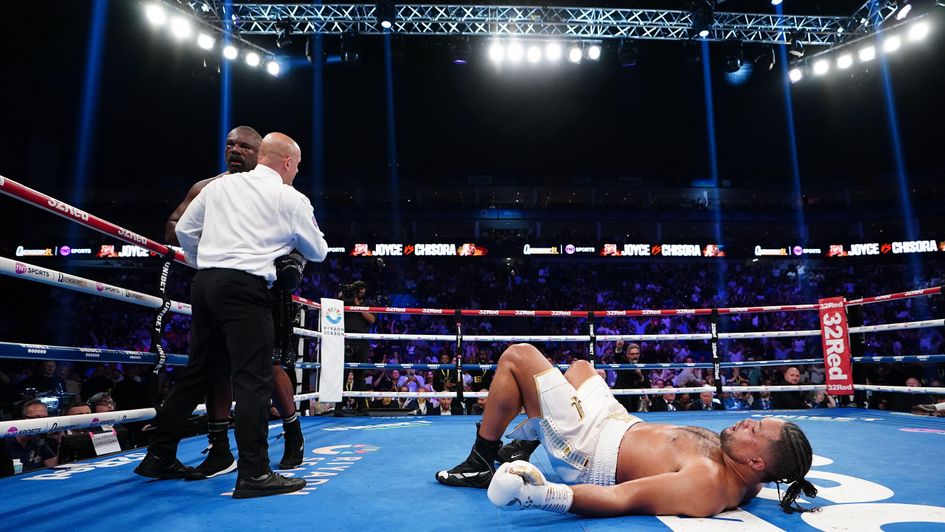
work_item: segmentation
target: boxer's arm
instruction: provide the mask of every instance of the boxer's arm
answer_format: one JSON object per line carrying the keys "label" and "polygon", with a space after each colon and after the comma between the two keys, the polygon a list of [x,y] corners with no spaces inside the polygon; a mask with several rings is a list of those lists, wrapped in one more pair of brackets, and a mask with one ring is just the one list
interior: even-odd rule
{"label": "boxer's arm", "polygon": [[175,232],[176,226],[178,222],[189,205],[197,196],[202,189],[213,180],[221,176],[217,176],[212,178],[206,179],[198,182],[193,185],[188,192],[185,198],[172,213],[166,222],[165,233],[165,242],[174,245],[180,245]]}
{"label": "boxer's arm", "polygon": [[586,484],[572,486],[574,497],[569,512],[591,516],[616,516],[632,514],[653,515],[682,515],[694,517],[707,517],[715,515],[725,510],[725,505],[718,496],[719,487],[708,481],[701,471],[699,475],[683,472],[674,472],[637,479],[612,486],[601,486]]}

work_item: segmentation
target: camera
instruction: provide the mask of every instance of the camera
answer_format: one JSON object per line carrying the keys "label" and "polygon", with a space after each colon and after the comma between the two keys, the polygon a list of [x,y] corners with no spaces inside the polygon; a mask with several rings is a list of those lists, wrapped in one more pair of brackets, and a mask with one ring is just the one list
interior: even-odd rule
{"label": "camera", "polygon": [[339,294],[339,298],[347,305],[353,305],[358,294],[358,289],[352,285],[343,285]]}

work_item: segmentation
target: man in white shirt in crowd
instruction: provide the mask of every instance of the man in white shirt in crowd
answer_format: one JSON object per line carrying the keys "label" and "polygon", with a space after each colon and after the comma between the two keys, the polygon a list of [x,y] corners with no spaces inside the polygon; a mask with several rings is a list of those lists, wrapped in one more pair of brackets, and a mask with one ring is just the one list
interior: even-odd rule
{"label": "man in white shirt in crowd", "polygon": [[327,254],[327,244],[316,222],[310,200],[292,187],[302,155],[296,142],[282,133],[270,133],[260,143],[258,165],[251,171],[232,174],[208,183],[187,208],[174,229],[188,260],[198,268],[191,290],[192,318],[191,352],[188,362],[154,421],[156,429],[147,455],[134,472],[150,478],[206,478],[203,474],[177,461],[176,452],[185,421],[206,393],[211,380],[218,380],[220,372],[231,374],[236,405],[236,440],[239,451],[238,476],[233,498],[250,498],[298,491],[306,485],[303,479],[286,478],[271,471],[268,457],[267,424],[269,400],[273,390],[272,351],[275,344],[269,287],[278,280],[275,261],[295,248],[307,260],[321,262]]}

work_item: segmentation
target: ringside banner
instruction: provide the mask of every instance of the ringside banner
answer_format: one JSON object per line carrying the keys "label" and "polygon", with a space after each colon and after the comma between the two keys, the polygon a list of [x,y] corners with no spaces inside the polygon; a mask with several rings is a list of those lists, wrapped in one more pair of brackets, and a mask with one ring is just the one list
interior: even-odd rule
{"label": "ringside banner", "polygon": [[322,334],[320,351],[321,357],[321,371],[319,381],[319,402],[341,402],[344,377],[344,305],[342,301],[337,299],[321,298],[320,330]]}
{"label": "ringside banner", "polygon": [[846,311],[846,300],[842,297],[819,299],[819,317],[826,375],[826,392],[831,395],[853,395],[853,388],[851,354],[851,349]]}

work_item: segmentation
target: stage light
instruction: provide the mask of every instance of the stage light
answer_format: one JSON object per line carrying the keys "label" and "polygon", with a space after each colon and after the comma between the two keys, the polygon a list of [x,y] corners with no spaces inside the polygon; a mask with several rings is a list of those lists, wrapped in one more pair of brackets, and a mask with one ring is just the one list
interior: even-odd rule
{"label": "stage light", "polygon": [[223,49],[223,55],[226,59],[231,60],[235,60],[238,56],[238,51],[237,47],[231,44],[227,44]]}
{"label": "stage light", "polygon": [[521,44],[516,41],[511,41],[508,46],[507,53],[508,58],[511,62],[515,63],[519,62],[522,58],[524,53]]}
{"label": "stage light", "polygon": [[883,48],[884,52],[889,53],[894,52],[899,49],[901,45],[901,41],[900,37],[896,35],[888,36],[883,43]]}
{"label": "stage light", "polygon": [[868,45],[858,50],[858,56],[861,62],[868,62],[873,60],[876,56],[876,51],[874,45]]}
{"label": "stage light", "polygon": [[178,40],[183,40],[189,37],[192,33],[193,29],[190,21],[183,17],[176,17],[171,20],[170,27],[172,35]]}
{"label": "stage light", "polygon": [[279,30],[276,41],[277,47],[281,49],[290,46],[292,43],[292,23],[289,21],[282,21],[277,24]]}
{"label": "stage light", "polygon": [[923,39],[929,32],[929,24],[925,20],[921,21],[918,21],[912,24],[912,26],[908,32],[908,39],[914,42]]}
{"label": "stage light", "polygon": [[733,73],[739,71],[742,67],[744,59],[744,53],[740,42],[736,42],[731,44],[730,45],[730,49],[727,53],[724,60],[724,68],[727,73]]}
{"label": "stage light", "polygon": [[211,50],[214,45],[214,39],[208,33],[200,32],[197,39],[197,43],[199,47],[205,50]]}
{"label": "stage light", "polygon": [[562,54],[562,50],[560,44],[556,42],[549,42],[545,48],[545,57],[551,62],[556,62],[560,59]]}
{"label": "stage light", "polygon": [[246,53],[245,60],[246,64],[253,68],[257,67],[260,63],[260,56],[255,52],[250,52]]}
{"label": "stage light", "polygon": [[496,63],[501,63],[505,56],[505,48],[501,42],[496,41],[491,44],[489,48],[489,56],[492,61]]}
{"label": "stage light", "polygon": [[460,40],[461,41],[454,42],[451,48],[452,63],[463,65],[469,62],[471,55],[471,49],[468,41]]}
{"label": "stage light", "polygon": [[802,40],[802,34],[794,32],[791,36],[791,44],[789,50],[789,54],[799,58],[804,56],[804,46]]}
{"label": "stage light", "polygon": [[789,71],[789,78],[792,83],[796,83],[803,78],[803,72],[801,68],[795,67]]}
{"label": "stage light", "polygon": [[639,55],[639,49],[636,44],[629,40],[624,40],[620,45],[618,52],[618,62],[621,67],[634,67],[637,63]]}
{"label": "stage light", "polygon": [[267,72],[274,77],[279,75],[281,68],[280,64],[274,60],[267,61],[266,68]]}
{"label": "stage light", "polygon": [[826,74],[829,70],[829,61],[826,59],[821,59],[816,61],[813,65],[813,74],[820,76]]}
{"label": "stage light", "polygon": [[589,47],[587,53],[589,59],[595,61],[599,60],[601,53],[601,47],[595,44],[590,46]]}
{"label": "stage light", "polygon": [[376,5],[375,14],[377,21],[384,30],[391,29],[396,18],[396,10],[394,2],[391,0],[380,0]]}
{"label": "stage light", "polygon": [[714,0],[699,0],[696,7],[692,10],[691,15],[690,37],[697,35],[702,38],[707,37],[710,32],[709,28],[714,24]]}
{"label": "stage light", "polygon": [[781,5],[783,0],[771,0],[771,5],[773,6],[777,6]]}
{"label": "stage light", "polygon": [[167,15],[163,7],[154,3],[146,5],[145,10],[146,17],[151,24],[159,27],[164,25],[167,20]]}
{"label": "stage light", "polygon": [[531,63],[537,63],[541,60],[541,56],[542,56],[540,47],[537,45],[531,45],[527,52],[527,60]]}
{"label": "stage light", "polygon": [[344,64],[348,66],[356,66],[360,61],[360,52],[358,44],[358,40],[356,34],[351,33],[342,34],[341,47],[341,57]]}
{"label": "stage light", "polygon": [[837,61],[837,65],[839,69],[845,69],[850,67],[853,63],[853,58],[851,54],[847,53],[838,57]]}
{"label": "stage light", "polygon": [[582,59],[582,52],[580,48],[574,45],[569,52],[569,61],[573,63],[580,63]]}
{"label": "stage light", "polygon": [[776,60],[777,56],[774,47],[770,47],[756,57],[754,61],[756,68],[771,71],[776,64]]}
{"label": "stage light", "polygon": [[909,14],[912,9],[912,4],[907,2],[901,7],[899,9],[895,16],[896,20],[903,20]]}

